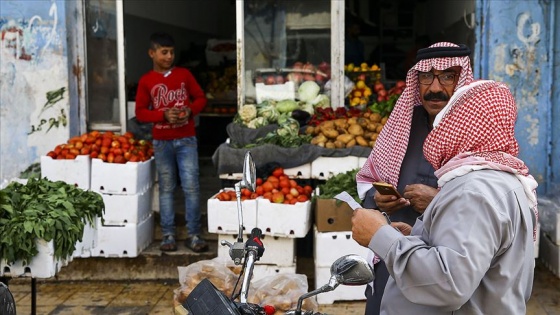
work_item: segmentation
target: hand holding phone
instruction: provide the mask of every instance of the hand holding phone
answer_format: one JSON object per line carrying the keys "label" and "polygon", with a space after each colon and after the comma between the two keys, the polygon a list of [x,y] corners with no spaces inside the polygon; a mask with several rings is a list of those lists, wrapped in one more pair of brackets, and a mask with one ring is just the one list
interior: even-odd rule
{"label": "hand holding phone", "polygon": [[392,184],[383,182],[375,182],[371,184],[373,185],[373,186],[380,194],[387,195],[392,195],[397,197],[398,198],[402,198],[402,197],[397,190]]}

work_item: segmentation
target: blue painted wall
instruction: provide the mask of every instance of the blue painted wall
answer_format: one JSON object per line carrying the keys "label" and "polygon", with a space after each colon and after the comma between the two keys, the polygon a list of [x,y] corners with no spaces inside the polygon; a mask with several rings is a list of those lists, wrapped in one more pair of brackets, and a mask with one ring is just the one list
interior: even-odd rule
{"label": "blue painted wall", "polygon": [[552,174],[558,174],[558,131],[560,127],[558,123],[558,108],[553,108],[554,100],[558,101],[558,70],[558,51],[554,44],[558,37],[558,31],[555,23],[558,19],[557,4],[553,1],[539,1],[533,0],[511,1],[476,0],[476,15],[477,23],[474,65],[475,77],[486,78],[504,82],[509,85],[516,99],[518,110],[518,119],[516,125],[516,135],[520,145],[520,158],[529,166],[531,173],[539,183],[538,194],[547,193],[552,187]]}

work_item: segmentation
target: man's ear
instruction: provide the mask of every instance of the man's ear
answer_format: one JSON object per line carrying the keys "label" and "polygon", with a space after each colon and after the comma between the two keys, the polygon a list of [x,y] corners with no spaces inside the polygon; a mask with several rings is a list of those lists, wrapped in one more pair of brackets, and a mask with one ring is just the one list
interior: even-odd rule
{"label": "man's ear", "polygon": [[153,59],[155,52],[154,50],[150,48],[149,50],[148,48],[148,54],[151,59],[152,57]]}

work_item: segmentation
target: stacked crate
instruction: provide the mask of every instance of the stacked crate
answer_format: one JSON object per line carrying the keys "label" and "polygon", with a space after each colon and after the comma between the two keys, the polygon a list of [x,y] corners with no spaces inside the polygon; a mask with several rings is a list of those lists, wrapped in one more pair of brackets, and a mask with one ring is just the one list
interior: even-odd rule
{"label": "stacked crate", "polygon": [[[84,190],[90,190],[91,186],[91,167],[92,159],[87,155],[79,155],[74,159],[53,159],[48,156],[41,156],[41,176],[52,181],[62,181],[68,184],[73,185]],[[97,236],[96,223],[91,224],[85,221],[84,233],[82,240],[77,242],[73,257],[90,257],[92,248],[95,244]]]}
{"label": "stacked crate", "polygon": [[151,208],[154,182],[155,178],[155,163],[153,158],[144,162],[128,162],[124,164],[105,163],[98,159],[93,159],[91,167],[91,189],[101,194],[105,204],[105,211],[103,218],[99,218],[97,222],[97,241],[91,251],[91,257],[135,257],[153,241],[154,221]]}
{"label": "stacked crate", "polygon": [[[244,242],[254,227],[262,229],[265,252],[262,258],[255,263],[253,280],[279,273],[296,273],[296,238],[302,238],[306,236],[311,226],[311,201],[299,202],[293,205],[272,203],[268,200],[263,198],[242,200]],[[228,201],[221,201],[216,198],[217,194],[208,199],[208,232],[218,234],[219,244],[223,240],[234,243],[239,232],[239,225],[237,203],[235,199]],[[227,262],[231,260],[229,253],[229,247],[219,245],[218,252],[218,258]],[[232,190],[232,188],[226,188],[223,190]]]}

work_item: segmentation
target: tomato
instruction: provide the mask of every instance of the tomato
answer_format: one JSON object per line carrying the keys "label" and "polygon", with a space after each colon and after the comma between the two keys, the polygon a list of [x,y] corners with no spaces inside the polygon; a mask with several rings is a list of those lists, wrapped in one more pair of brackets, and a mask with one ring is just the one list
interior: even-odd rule
{"label": "tomato", "polygon": [[266,192],[263,194],[263,198],[264,198],[272,202],[272,192]]}
{"label": "tomato", "polygon": [[246,188],[244,188],[241,190],[242,196],[249,197],[251,196],[251,191],[248,189]]}
{"label": "tomato", "polygon": [[290,184],[289,180],[280,180],[279,183],[279,187],[282,188],[290,188]]}
{"label": "tomato", "polygon": [[257,199],[259,195],[255,192],[256,193],[251,193],[251,194],[249,198],[252,199]]}
{"label": "tomato", "polygon": [[56,159],[57,154],[53,151],[49,151],[47,154],[47,156],[51,157],[52,159]]}
{"label": "tomato", "polygon": [[267,192],[271,192],[274,188],[273,184],[271,184],[273,183],[268,181],[264,183],[263,183],[262,187],[264,192],[266,193]]}
{"label": "tomato", "polygon": [[260,178],[256,178],[256,185],[259,186],[263,184],[263,179],[259,177]]}
{"label": "tomato", "polygon": [[272,175],[276,177],[279,177],[284,174],[284,171],[282,167],[278,167],[273,170]]}
{"label": "tomato", "polygon": [[309,196],[312,194],[313,190],[313,188],[309,185],[307,185],[303,187],[305,194]]}
{"label": "tomato", "polygon": [[285,195],[291,194],[290,193],[290,188],[288,187],[283,187],[280,191]]}
{"label": "tomato", "polygon": [[297,196],[297,201],[300,202],[304,202],[309,200],[307,196],[305,195],[301,195]]}
{"label": "tomato", "polygon": [[257,185],[255,193],[256,191],[257,195],[262,196],[264,193],[264,188],[262,186],[258,186]]}
{"label": "tomato", "polygon": [[294,188],[298,186],[297,182],[295,180],[291,179],[292,180],[289,180],[290,187]]}

